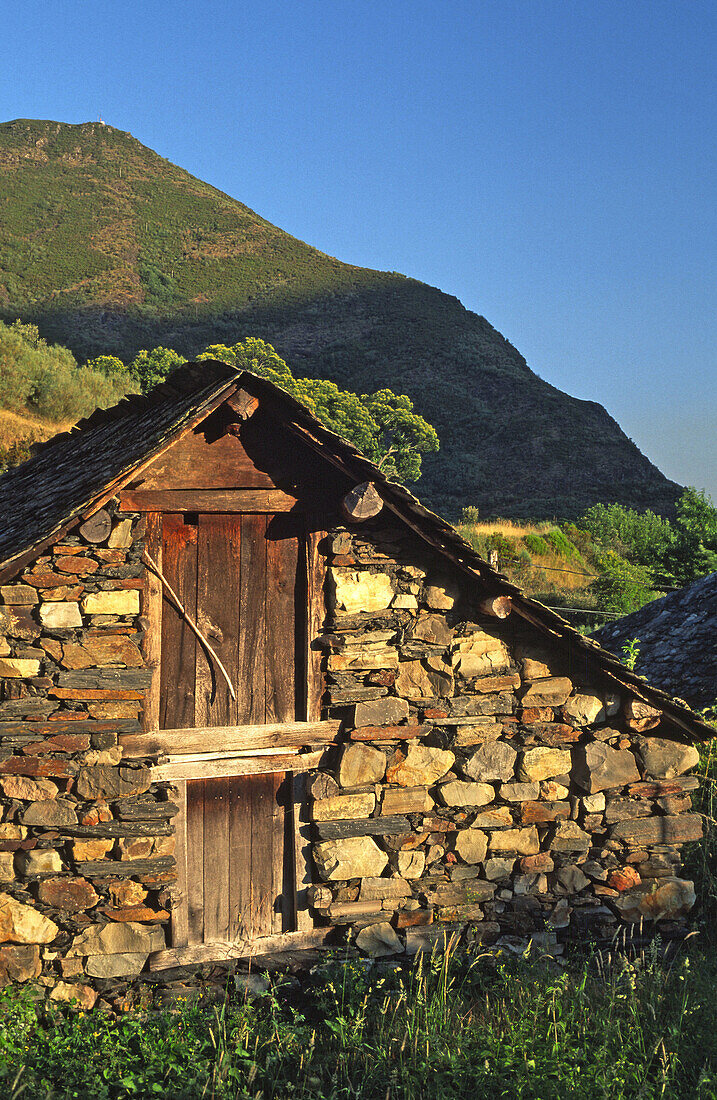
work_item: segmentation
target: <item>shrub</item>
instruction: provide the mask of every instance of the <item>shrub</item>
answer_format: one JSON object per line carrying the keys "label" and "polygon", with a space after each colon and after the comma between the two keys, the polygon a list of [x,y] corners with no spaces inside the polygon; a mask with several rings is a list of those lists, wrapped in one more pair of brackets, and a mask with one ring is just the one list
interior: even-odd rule
{"label": "shrub", "polygon": [[543,537],[535,533],[530,532],[523,537],[523,542],[532,556],[547,556],[549,552],[548,544]]}

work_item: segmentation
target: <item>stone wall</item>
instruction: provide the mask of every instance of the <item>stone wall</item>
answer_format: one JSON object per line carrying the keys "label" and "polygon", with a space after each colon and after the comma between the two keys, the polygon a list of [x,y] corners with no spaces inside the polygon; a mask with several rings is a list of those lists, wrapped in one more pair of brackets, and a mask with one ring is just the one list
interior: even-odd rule
{"label": "stone wall", "polygon": [[38,978],[53,999],[93,1004],[99,988],[121,1000],[126,983],[142,969],[149,951],[165,946],[163,925],[169,918],[169,885],[175,880],[171,818],[177,807],[167,800],[167,785],[150,785],[148,769],[140,762],[122,763],[118,734],[140,730],[139,718],[150,673],[145,669],[141,646],[145,624],[141,616],[143,523],[139,516],[123,515],[86,527],[92,541],[75,532],[49,548],[0,592],[0,983]]}
{"label": "stone wall", "polygon": [[379,523],[371,533],[336,530],[330,536],[329,594],[332,608],[324,637],[329,714],[344,719],[347,743],[336,754],[331,770],[313,780],[314,861],[321,882],[311,891],[315,912],[333,924],[354,926],[357,945],[372,954],[418,950],[451,929],[488,943],[536,933],[550,941],[561,928],[602,939],[612,936],[620,921],[658,920],[664,933],[674,930],[695,899],[692,884],[679,877],[681,843],[701,837],[701,817],[691,812],[691,793],[698,780],[685,774],[699,757],[658,714],[588,671],[583,651],[561,652],[516,613],[501,621],[479,613],[479,588],[429,553],[416,553],[417,540]]}
{"label": "stone wall", "polygon": [[[682,743],[656,712],[632,702],[586,671],[584,653],[562,654],[515,613],[503,621],[480,614],[476,585],[421,548],[421,540],[377,520],[352,532],[337,528],[326,541],[328,617],[319,643],[325,655],[325,715],[343,719],[341,743],[329,751],[327,768],[309,775],[316,882],[310,893],[316,923],[350,930],[353,941],[369,954],[419,950],[453,929],[479,941],[506,943],[532,933],[549,941],[560,928],[609,937],[621,920],[657,919],[665,933],[674,930],[695,896],[679,873],[681,843],[701,836],[701,820],[689,810],[696,750]],[[173,902],[175,805],[170,785],[151,783],[149,761],[123,761],[118,736],[141,729],[141,710],[151,674],[143,660],[144,527],[141,517],[115,514],[108,505],[109,518],[62,537],[0,591],[0,983],[37,979],[53,999],[120,1003],[151,952],[162,948]]]}

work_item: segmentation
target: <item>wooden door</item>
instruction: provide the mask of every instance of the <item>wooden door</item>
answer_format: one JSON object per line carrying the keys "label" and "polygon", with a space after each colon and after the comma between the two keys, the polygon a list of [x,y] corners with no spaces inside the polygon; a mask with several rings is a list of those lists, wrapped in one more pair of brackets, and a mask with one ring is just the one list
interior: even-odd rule
{"label": "wooden door", "polygon": [[[159,727],[165,729],[251,725],[293,721],[300,717],[305,670],[301,668],[305,610],[299,565],[304,560],[306,537],[296,516],[284,515],[195,514],[167,513],[162,516],[162,558],[164,575],[221,659],[237,692],[234,700],[212,657],[166,595],[162,611]],[[174,947],[258,938],[296,928],[291,776],[285,773],[201,779],[201,762],[197,763],[198,778],[186,781],[184,815],[177,840],[182,848],[179,889],[184,899],[173,916],[172,937]]]}

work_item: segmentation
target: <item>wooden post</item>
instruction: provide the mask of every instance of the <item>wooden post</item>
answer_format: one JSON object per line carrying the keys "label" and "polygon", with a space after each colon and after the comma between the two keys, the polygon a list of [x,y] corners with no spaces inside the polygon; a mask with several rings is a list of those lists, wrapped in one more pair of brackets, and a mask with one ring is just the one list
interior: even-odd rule
{"label": "wooden post", "polygon": [[[162,623],[162,581],[150,568],[145,568],[144,585],[141,595],[142,614],[146,621],[146,628],[142,644],[142,650],[145,663],[152,673],[151,685],[146,689],[143,713],[143,730],[147,732],[159,729]],[[146,525],[146,548],[161,570],[162,560],[162,513],[152,512],[147,514]]]}
{"label": "wooden post", "polygon": [[350,523],[363,522],[378,515],[383,507],[383,500],[373,482],[365,482],[357,485],[345,496],[341,504],[341,510],[344,517]]}
{"label": "wooden post", "polygon": [[494,618],[503,619],[507,618],[512,612],[512,599],[508,596],[492,596],[481,600],[478,605],[479,609],[482,613]]}

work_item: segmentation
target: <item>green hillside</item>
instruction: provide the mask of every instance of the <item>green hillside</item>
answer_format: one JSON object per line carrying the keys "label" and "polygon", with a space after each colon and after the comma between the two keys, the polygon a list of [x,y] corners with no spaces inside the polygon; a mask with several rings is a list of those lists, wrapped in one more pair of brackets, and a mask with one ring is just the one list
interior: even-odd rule
{"label": "green hillside", "polygon": [[482,317],[466,310],[456,298],[405,276],[346,265],[281,231],[239,202],[177,168],[127,134],[99,123],[73,124],[18,120],[0,125],[0,319],[35,321],[46,338],[68,345],[80,360],[108,351],[128,360],[139,348],[167,344],[190,357],[209,343],[232,343],[251,334],[271,342],[297,375],[327,377],[359,393],[385,386],[413,397],[416,410],[437,427],[441,453],[426,460],[420,488],[421,499],[455,517],[464,503],[478,506],[482,515],[574,516],[596,501],[618,501],[636,507],[671,512],[678,491],[635,446],[600,405],[573,399],[535,376],[517,350]]}

